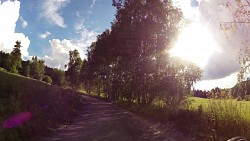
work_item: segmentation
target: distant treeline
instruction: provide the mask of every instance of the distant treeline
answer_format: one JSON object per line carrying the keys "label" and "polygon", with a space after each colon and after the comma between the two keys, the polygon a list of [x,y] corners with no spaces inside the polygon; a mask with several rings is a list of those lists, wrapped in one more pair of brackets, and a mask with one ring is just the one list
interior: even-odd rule
{"label": "distant treeline", "polygon": [[44,65],[45,61],[39,59],[35,56],[30,60],[25,61],[21,59],[21,54],[20,50],[21,46],[21,42],[19,41],[17,41],[15,46],[14,47],[12,52],[10,53],[6,53],[2,51],[0,51],[0,68],[2,68],[4,70],[9,72],[18,74],[27,77],[35,79],[46,82],[52,84],[61,86],[65,84],[65,75],[64,71],[55,68],[51,68]]}
{"label": "distant treeline", "polygon": [[193,94],[195,97],[206,98],[220,98],[218,99],[225,98],[231,98],[230,91],[230,89],[221,89],[217,87],[214,88],[209,91],[195,90],[193,90]]}
{"label": "distant treeline", "polygon": [[222,89],[217,87],[210,90],[211,91],[194,90],[193,89],[193,94],[195,97],[206,98],[237,98],[239,100],[250,100],[250,80],[246,81],[236,84],[234,87],[226,89]]}

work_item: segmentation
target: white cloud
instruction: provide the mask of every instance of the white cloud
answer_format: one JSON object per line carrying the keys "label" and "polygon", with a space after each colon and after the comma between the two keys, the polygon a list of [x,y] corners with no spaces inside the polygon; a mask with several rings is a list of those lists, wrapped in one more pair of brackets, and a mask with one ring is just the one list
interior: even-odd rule
{"label": "white cloud", "polygon": [[1,50],[8,53],[12,51],[16,41],[19,40],[21,41],[22,48],[21,49],[22,56],[28,56],[28,51],[27,51],[30,44],[30,42],[29,38],[22,33],[15,33],[16,23],[18,21],[19,15],[20,6],[20,2],[16,0],[14,1],[13,1],[8,0],[1,3],[1,0],[0,3],[0,11],[4,11],[5,12],[0,12],[0,50]]}
{"label": "white cloud", "polygon": [[79,51],[81,58],[85,58],[85,56],[82,47],[78,46],[76,45],[78,44],[74,44],[73,41],[65,39],[61,40],[57,39],[53,39],[49,41],[49,42],[51,46],[51,50],[52,50],[50,55],[46,55],[44,58],[45,61],[48,66],[57,68],[64,69],[64,65],[68,63],[69,59],[69,51],[76,49]]}
{"label": "white cloud", "polygon": [[39,36],[41,39],[45,39],[52,34],[48,31],[47,31],[44,33],[39,34]]}
{"label": "white cloud", "polygon": [[75,28],[76,35],[77,34],[81,35],[80,36],[80,37],[76,42],[80,44],[81,44],[86,47],[87,46],[88,46],[93,42],[96,40],[96,35],[97,37],[98,33],[92,30],[93,31],[88,30],[85,26],[84,24],[84,20],[79,21],[78,23],[76,23],[74,28]]}
{"label": "white cloud", "polygon": [[28,22],[26,20],[25,21],[21,15],[20,18],[20,19],[22,23],[22,27],[25,28],[28,26]]}
{"label": "white cloud", "polygon": [[29,38],[22,33],[16,33],[15,32],[14,37],[12,45],[13,48],[14,44],[15,41],[16,43],[16,39],[17,40],[21,41],[21,46],[22,44],[21,51],[23,57],[27,57],[29,55],[28,50],[30,43],[30,42]]}
{"label": "white cloud", "polygon": [[90,7],[91,9],[95,6],[96,2],[96,0],[93,0],[93,1]]}
{"label": "white cloud", "polygon": [[70,0],[45,0],[42,4],[41,11],[41,15],[40,15],[41,17],[46,19],[46,20],[52,24],[53,24],[62,28],[66,28],[67,26],[64,22],[64,20],[62,16],[62,12],[61,9],[67,6],[68,3],[70,3]]}
{"label": "white cloud", "polygon": [[95,5],[97,0],[93,0],[90,6],[90,8],[87,13],[88,15],[93,14],[93,11],[92,11]]}
{"label": "white cloud", "polygon": [[237,81],[237,76],[238,72],[235,72],[231,74],[230,75],[220,79],[208,80],[204,80],[199,82],[194,85],[195,89],[206,90],[210,90],[216,87],[223,88],[231,88],[236,85]]}
{"label": "white cloud", "polygon": [[91,31],[87,29],[84,25],[84,21],[83,20],[81,21],[75,25],[75,31],[79,36],[79,38],[78,39],[70,40],[65,39],[61,40],[57,39],[53,39],[49,41],[51,46],[51,54],[45,56],[44,58],[46,65],[51,66],[49,67],[54,67],[62,69],[66,69],[64,67],[64,65],[68,63],[69,59],[69,51],[72,50],[77,49],[79,52],[82,59],[85,59],[86,57],[86,53],[87,47],[91,45],[92,42],[96,41],[96,36],[99,34],[94,31]]}

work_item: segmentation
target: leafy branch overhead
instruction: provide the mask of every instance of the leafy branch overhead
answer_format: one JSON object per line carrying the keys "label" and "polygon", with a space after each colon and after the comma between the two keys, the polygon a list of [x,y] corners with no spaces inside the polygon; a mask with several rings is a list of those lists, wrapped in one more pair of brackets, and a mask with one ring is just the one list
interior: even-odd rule
{"label": "leafy branch overhead", "polygon": [[246,39],[244,43],[242,43],[244,46],[244,48],[239,50],[239,55],[238,53],[239,58],[238,59],[241,66],[238,75],[238,80],[239,82],[244,81],[247,79],[248,79],[250,67],[249,62],[250,59],[248,38],[248,33],[246,33],[244,32],[248,30],[241,30],[244,29],[249,29],[250,23],[250,1],[248,0],[236,0],[232,1],[229,1],[225,3],[222,3],[223,6],[227,8],[228,8],[231,13],[232,19],[232,21],[229,21],[221,22],[220,26],[222,30],[226,32],[231,30],[236,31],[238,30],[242,35],[245,34],[245,37]]}

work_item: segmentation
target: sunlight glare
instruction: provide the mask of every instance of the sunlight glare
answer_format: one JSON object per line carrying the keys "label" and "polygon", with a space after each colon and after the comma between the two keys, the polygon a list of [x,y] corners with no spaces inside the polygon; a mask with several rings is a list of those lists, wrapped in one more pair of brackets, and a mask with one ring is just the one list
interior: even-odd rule
{"label": "sunlight glare", "polygon": [[182,59],[190,61],[196,64],[202,68],[204,68],[207,63],[209,58],[214,52],[218,50],[217,46],[212,36],[205,26],[204,26],[200,23],[191,23],[191,24],[183,29],[180,34],[178,38],[176,43],[171,51],[170,50],[171,55],[179,57]]}

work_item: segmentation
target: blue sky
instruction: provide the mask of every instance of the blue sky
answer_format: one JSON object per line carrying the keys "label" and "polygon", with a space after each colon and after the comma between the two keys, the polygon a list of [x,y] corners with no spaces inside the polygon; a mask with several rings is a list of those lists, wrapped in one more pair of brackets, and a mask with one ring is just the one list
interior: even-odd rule
{"label": "blue sky", "polygon": [[[27,21],[28,25],[25,29],[22,26],[22,20],[18,20],[16,31],[23,33],[28,36],[31,41],[32,41],[28,50],[31,55],[43,56],[48,54],[50,51],[50,47],[49,40],[56,39],[80,40],[80,38],[84,38],[84,35],[77,33],[82,31],[76,31],[75,26],[81,23],[79,26],[86,28],[87,32],[92,32],[96,33],[94,36],[99,33],[110,27],[110,22],[114,19],[115,9],[111,5],[111,1],[103,0],[49,0],[45,1],[35,0],[21,0],[20,16]],[[60,16],[62,21],[58,20],[50,20],[56,17],[57,13],[59,18]],[[48,8],[52,9],[50,13]],[[52,10],[56,8],[58,10]],[[47,33],[47,36],[44,35]],[[50,5],[49,7],[46,5]]]}
{"label": "blue sky", "polygon": [[[37,56],[45,61],[48,66],[63,69],[69,58],[68,54],[69,50],[78,49],[82,58],[85,58],[86,49],[92,42],[96,40],[96,36],[101,33],[106,29],[110,28],[111,24],[115,17],[115,9],[112,5],[112,0],[18,0],[0,0],[0,50],[7,52],[11,52],[14,44],[16,40],[21,40],[22,46],[21,51],[24,59],[29,59],[33,56]],[[238,58],[237,54],[242,45],[243,38],[242,33],[229,33],[227,39],[219,27],[221,21],[231,21],[232,17],[226,8],[218,4],[218,0],[173,0],[175,5],[181,8],[185,18],[191,20],[191,24],[180,31],[180,35],[174,47],[177,56],[187,60],[192,61],[200,66],[204,72],[203,81],[199,82],[196,87],[202,89],[209,89],[216,86],[223,87],[232,87],[237,81],[237,73],[239,69]],[[225,2],[228,0],[222,0],[219,2]]]}
{"label": "blue sky", "polygon": [[[45,60],[46,64],[51,67],[58,67],[62,69],[65,63],[67,63],[68,59],[67,55],[69,50],[75,49],[75,48],[79,50],[83,59],[84,57],[86,48],[95,40],[97,35],[110,27],[111,23],[114,19],[115,9],[112,5],[112,0],[38,0],[0,0],[1,4],[0,11],[1,19],[5,19],[2,24],[2,28],[12,37],[22,41],[23,48],[22,49],[23,58],[27,59],[33,56],[37,56]],[[0,46],[0,49],[9,52],[12,50],[12,46],[9,40],[7,44],[3,39],[4,45]],[[12,18],[9,17],[10,13]],[[1,37],[0,42],[1,44]]]}

